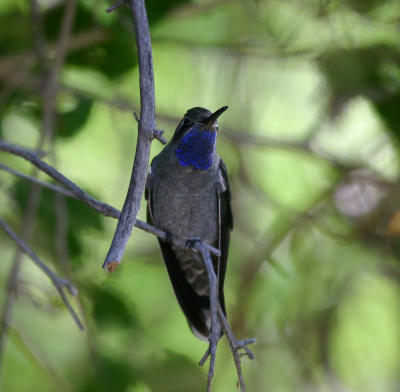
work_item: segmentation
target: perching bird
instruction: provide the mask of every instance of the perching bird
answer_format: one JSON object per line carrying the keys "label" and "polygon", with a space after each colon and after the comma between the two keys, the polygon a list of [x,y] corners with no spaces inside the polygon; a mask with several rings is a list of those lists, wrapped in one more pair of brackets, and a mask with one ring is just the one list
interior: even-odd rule
{"label": "perching bird", "polygon": [[[221,250],[221,257],[211,256],[218,283],[218,298],[225,314],[225,308],[223,287],[228,254],[230,231],[233,227],[233,222],[230,199],[231,199],[226,167],[216,150],[216,142],[218,129],[217,118],[227,109],[226,105],[213,113],[206,109],[198,107],[188,110],[176,129],[173,137],[166,147],[152,161],[146,185],[147,213],[147,221],[171,235],[184,240],[200,240]],[[201,256],[186,248],[181,248],[159,239],[162,253],[176,296],[194,334],[201,339],[208,339],[210,335],[211,321],[208,277]]]}

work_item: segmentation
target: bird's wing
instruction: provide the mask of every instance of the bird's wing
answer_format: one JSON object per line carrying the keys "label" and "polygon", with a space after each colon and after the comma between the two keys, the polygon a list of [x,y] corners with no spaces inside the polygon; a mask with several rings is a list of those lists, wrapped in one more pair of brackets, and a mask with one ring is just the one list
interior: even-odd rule
{"label": "bird's wing", "polygon": [[[207,340],[209,333],[207,315],[209,307],[209,300],[208,296],[200,296],[194,291],[192,287],[187,281],[183,270],[181,269],[179,261],[170,243],[164,241],[158,238],[159,243],[164,261],[177,299],[186,317],[193,332],[201,339]],[[153,190],[151,174],[150,172],[146,180],[145,197],[147,201],[147,222],[153,225],[153,209],[152,194]]]}
{"label": "bird's wing", "polygon": [[223,215],[226,219],[228,226],[229,230],[233,230],[233,217],[231,205],[231,194],[227,171],[225,164],[221,158],[219,165],[220,184],[220,188],[219,193],[222,197],[222,200],[224,204]]}
{"label": "bird's wing", "polygon": [[233,218],[231,204],[231,195],[226,166],[225,165],[222,159],[220,159],[218,174],[218,185],[217,190],[219,218],[219,242],[218,247],[222,255],[219,257],[213,255],[212,258],[218,279],[219,291],[219,297],[221,305],[226,314],[223,289],[226,270],[230,238],[230,232],[233,228]]}

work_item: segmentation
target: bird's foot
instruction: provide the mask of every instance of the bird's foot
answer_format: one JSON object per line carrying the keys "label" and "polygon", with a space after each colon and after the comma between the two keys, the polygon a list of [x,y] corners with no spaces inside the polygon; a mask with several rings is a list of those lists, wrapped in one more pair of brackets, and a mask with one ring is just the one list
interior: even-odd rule
{"label": "bird's foot", "polygon": [[238,354],[238,357],[247,356],[251,359],[255,359],[255,355],[248,347],[248,345],[256,343],[256,339],[253,338],[241,340],[236,339],[232,331],[229,323],[225,315],[221,306],[219,304],[218,309],[218,315],[223,327],[223,330],[228,340],[232,353]]}
{"label": "bird's foot", "polygon": [[193,238],[195,239],[190,239],[186,241],[186,246],[187,248],[195,250],[197,244],[202,242],[201,239],[197,238]]}
{"label": "bird's foot", "polygon": [[[233,339],[232,342],[232,346],[234,350],[238,353],[240,357],[244,356],[248,356],[251,360],[255,359],[255,355],[254,354],[248,347],[248,345],[255,343],[256,343],[256,339],[252,338],[248,339],[241,340]],[[242,351],[238,351],[240,350],[244,350],[244,352]]]}

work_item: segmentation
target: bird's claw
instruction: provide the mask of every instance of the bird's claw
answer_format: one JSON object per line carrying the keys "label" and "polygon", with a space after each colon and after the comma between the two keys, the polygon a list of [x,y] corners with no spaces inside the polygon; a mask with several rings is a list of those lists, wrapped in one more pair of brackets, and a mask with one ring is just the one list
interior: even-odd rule
{"label": "bird's claw", "polygon": [[202,241],[198,238],[193,238],[195,239],[190,239],[186,241],[186,244],[185,244],[187,248],[191,249],[195,249],[197,243],[201,243]]}
{"label": "bird's claw", "polygon": [[[251,359],[255,359],[255,355],[254,354],[247,346],[256,342],[256,339],[252,338],[251,339],[237,340],[235,339],[232,343],[232,345],[235,351],[239,353],[240,356],[248,356],[250,360]],[[242,348],[245,352],[239,352]]]}

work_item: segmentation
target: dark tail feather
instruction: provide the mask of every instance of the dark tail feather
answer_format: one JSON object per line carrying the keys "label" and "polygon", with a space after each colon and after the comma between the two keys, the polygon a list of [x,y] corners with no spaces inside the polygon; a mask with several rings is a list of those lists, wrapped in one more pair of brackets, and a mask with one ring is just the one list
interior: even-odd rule
{"label": "dark tail feather", "polygon": [[[187,319],[192,332],[199,338],[207,341],[210,334],[210,327],[211,323],[210,316],[210,302],[208,296],[199,296],[193,289],[191,285],[187,281],[183,270],[180,268],[179,263],[174,252],[169,244],[159,239],[159,242],[170,279],[179,304]],[[219,298],[222,308],[225,314],[225,306],[223,292],[222,288],[219,289]]]}

